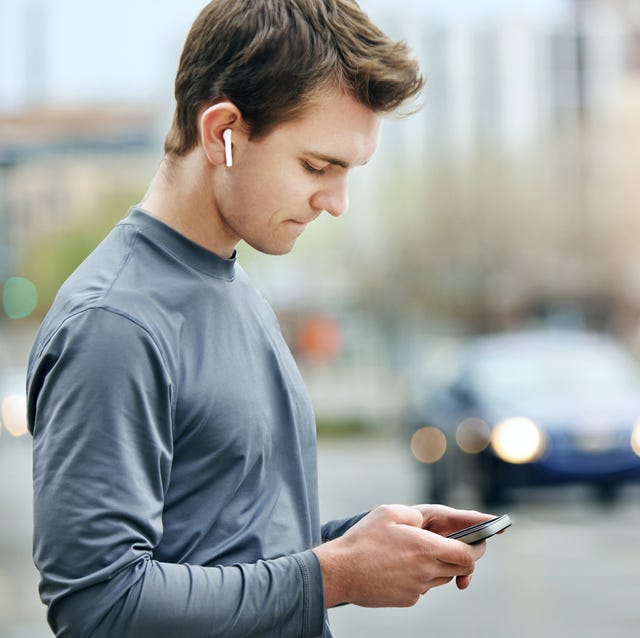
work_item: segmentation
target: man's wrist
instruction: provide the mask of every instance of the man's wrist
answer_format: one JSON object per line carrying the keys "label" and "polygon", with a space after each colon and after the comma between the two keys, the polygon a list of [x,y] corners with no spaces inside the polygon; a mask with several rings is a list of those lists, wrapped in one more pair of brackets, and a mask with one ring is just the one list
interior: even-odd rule
{"label": "man's wrist", "polygon": [[340,539],[336,539],[313,548],[320,565],[323,580],[324,602],[325,608],[330,608],[350,601],[349,588],[351,579],[348,553],[342,549]]}

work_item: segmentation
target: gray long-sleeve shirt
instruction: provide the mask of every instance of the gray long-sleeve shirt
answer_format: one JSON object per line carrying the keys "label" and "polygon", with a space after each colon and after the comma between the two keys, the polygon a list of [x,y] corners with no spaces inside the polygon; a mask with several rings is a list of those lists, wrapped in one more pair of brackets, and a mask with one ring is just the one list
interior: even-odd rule
{"label": "gray long-sleeve shirt", "polygon": [[321,570],[311,547],[340,534],[360,517],[319,527],[314,417],[304,385],[269,305],[254,288],[235,259],[221,259],[139,210],[134,209],[64,284],[38,334],[31,355],[28,374],[29,422],[34,441],[35,562],[41,574],[40,596],[49,607],[49,623],[58,636],[138,638],[240,636],[330,636],[323,603]]}

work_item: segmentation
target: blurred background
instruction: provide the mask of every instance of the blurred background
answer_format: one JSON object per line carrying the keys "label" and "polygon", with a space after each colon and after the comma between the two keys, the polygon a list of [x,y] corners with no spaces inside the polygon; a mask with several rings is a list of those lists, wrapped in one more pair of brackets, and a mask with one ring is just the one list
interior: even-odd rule
{"label": "blurred background", "polygon": [[[361,5],[389,34],[409,41],[429,79],[416,115],[384,121],[380,150],[367,167],[352,174],[349,213],[338,221],[322,216],[287,257],[265,257],[242,245],[239,259],[275,309],[308,384],[318,417],[323,516],[338,517],[387,501],[410,502],[434,497],[462,507],[497,506],[513,514],[514,527],[492,543],[468,593],[442,587],[410,610],[365,610],[347,607],[331,612],[337,636],[507,636],[637,636],[640,561],[634,529],[640,522],[640,396],[637,364],[640,336],[640,0],[403,0],[360,0]],[[184,38],[204,0],[111,0],[110,4],[63,0],[0,0],[0,638],[39,638],[49,635],[31,557],[31,443],[24,424],[24,374],[33,336],[62,281],[142,195],[161,157],[163,137],[173,113],[173,80]],[[518,350],[508,338],[524,332],[532,338],[528,350]],[[607,347],[588,353],[581,337],[595,337]],[[518,419],[513,443],[498,425]],[[479,348],[478,335],[494,335]],[[479,369],[469,363],[480,352]]]}

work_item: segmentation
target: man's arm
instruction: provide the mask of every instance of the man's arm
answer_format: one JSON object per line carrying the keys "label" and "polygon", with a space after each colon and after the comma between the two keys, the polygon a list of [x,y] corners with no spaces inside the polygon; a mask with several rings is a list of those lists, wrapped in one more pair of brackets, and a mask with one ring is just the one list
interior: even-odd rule
{"label": "man's arm", "polygon": [[49,621],[59,636],[85,637],[154,638],[267,635],[276,627],[286,635],[311,636],[321,635],[324,622],[321,573],[318,562],[312,551],[246,565],[207,567],[155,561],[153,552],[162,539],[164,499],[171,479],[173,443],[174,382],[158,345],[142,325],[106,309],[92,309],[68,319],[32,358],[29,374],[29,418],[34,440],[34,556],[42,577],[41,596],[49,606]]}

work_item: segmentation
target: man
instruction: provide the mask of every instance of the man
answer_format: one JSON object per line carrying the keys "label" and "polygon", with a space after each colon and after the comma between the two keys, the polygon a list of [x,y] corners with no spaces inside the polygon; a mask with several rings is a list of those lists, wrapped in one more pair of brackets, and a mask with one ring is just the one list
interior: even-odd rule
{"label": "man", "polygon": [[275,316],[236,261],[235,246],[242,240],[264,253],[286,254],[309,223],[325,211],[337,217],[346,209],[348,171],[367,162],[377,147],[380,119],[419,91],[423,81],[404,44],[391,41],[372,25],[353,0],[215,0],[204,8],[188,35],[176,80],[176,114],[165,144],[166,154],[145,196],[62,287],[36,338],[28,368],[29,422],[34,439],[35,555],[50,624],[57,636],[138,638],[234,636],[330,636],[325,609],[346,602],[367,606],[408,606],[432,587],[455,580],[464,589],[484,548],[444,538],[447,533],[490,517],[438,506],[386,506],[345,521],[319,525],[314,419],[304,385],[280,333]]}

